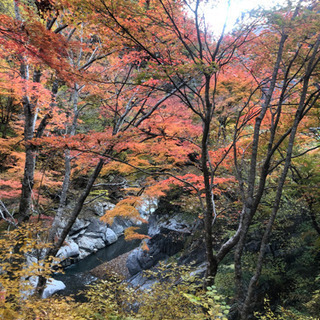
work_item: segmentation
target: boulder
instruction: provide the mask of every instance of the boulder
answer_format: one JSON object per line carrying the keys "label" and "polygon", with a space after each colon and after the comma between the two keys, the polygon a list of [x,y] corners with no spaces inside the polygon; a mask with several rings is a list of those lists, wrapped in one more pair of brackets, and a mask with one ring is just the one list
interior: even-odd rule
{"label": "boulder", "polygon": [[86,233],[92,233],[101,234],[101,237],[107,230],[107,224],[106,224],[98,219],[92,218],[90,218],[90,222],[86,230]]}
{"label": "boulder", "polygon": [[154,284],[159,280],[154,277],[154,278],[147,277],[142,273],[137,273],[137,274],[130,278],[128,281],[133,287],[138,287],[140,291],[151,289]]}
{"label": "boulder", "polygon": [[100,202],[96,202],[91,206],[92,210],[93,214],[94,214],[100,217],[104,215],[105,214],[105,210],[103,205],[104,204]]}
{"label": "boulder", "polygon": [[149,251],[144,251],[140,248],[133,250],[129,256],[127,260],[127,267],[129,272],[132,276],[136,274],[142,270],[147,270],[154,266],[161,260],[163,260],[177,253],[183,249],[185,238],[188,234],[179,232],[164,228],[160,228],[160,233],[153,236],[148,242]]}
{"label": "boulder", "polygon": [[69,236],[73,236],[80,233],[81,231],[85,232],[84,230],[90,225],[90,221],[83,219],[79,219],[77,218],[71,229],[69,233]]}
{"label": "boulder", "polygon": [[104,215],[107,210],[110,210],[114,208],[116,206],[110,202],[95,202],[94,204],[85,210],[85,212],[89,212],[100,217]]}
{"label": "boulder", "polygon": [[149,220],[148,233],[148,235],[153,236],[159,233],[160,233],[160,229],[163,228],[181,233],[190,233],[191,226],[187,223],[177,214],[177,215],[173,217],[163,216],[160,219],[159,216],[158,216],[153,215]]}
{"label": "boulder", "polygon": [[138,208],[137,208],[140,214],[144,219],[148,219],[149,216],[157,209],[158,203],[158,199],[156,198],[144,198],[142,201],[142,202]]}
{"label": "boulder", "polygon": [[62,258],[60,259],[64,260],[68,258],[78,256],[80,253],[78,244],[71,240],[67,240],[67,245],[61,247],[58,252],[57,255],[57,257]]}
{"label": "boulder", "polygon": [[105,211],[107,211],[113,209],[115,206],[116,205],[110,202],[104,202],[102,203],[104,211],[103,215],[104,213],[105,215]]}
{"label": "boulder", "polygon": [[141,271],[142,271],[142,268],[139,262],[139,258],[141,254],[142,250],[139,248],[135,248],[137,249],[132,250],[127,259],[126,264],[127,267],[131,276],[135,275]]}
{"label": "boulder", "polygon": [[[53,279],[54,278],[49,278],[47,281],[46,286],[42,294],[42,298],[44,299],[49,297],[53,295],[53,294],[66,288],[65,284],[61,281]],[[39,278],[34,276],[29,278],[29,282],[32,288],[22,292],[22,297],[25,299],[34,294],[36,286],[37,286]]]}
{"label": "boulder", "polygon": [[103,239],[101,238],[93,238],[85,236],[84,236],[80,238],[78,242],[78,245],[80,249],[80,254],[79,258],[82,259],[87,256],[96,251],[105,247],[105,243]]}
{"label": "boulder", "polygon": [[59,291],[63,290],[66,288],[65,284],[61,281],[50,278],[47,281],[46,287],[43,292],[42,297],[43,299],[47,298],[51,296],[55,293]]}
{"label": "boulder", "polygon": [[189,233],[176,231],[165,228],[161,228],[159,234],[157,234],[150,239],[148,243],[150,250],[149,249],[150,254],[152,254],[151,249],[155,251],[160,250],[160,251],[168,256],[171,256],[177,253],[182,250],[184,245],[186,235],[187,236],[191,234]]}
{"label": "boulder", "polygon": [[131,220],[122,218],[123,217],[115,217],[111,226],[110,227],[115,233],[118,236],[123,234],[125,229],[134,225],[134,224]]}
{"label": "boulder", "polygon": [[81,230],[77,233],[70,235],[70,232],[68,236],[68,237],[73,240],[75,240],[80,237],[84,235],[83,234],[87,231],[86,230],[85,228]]}
{"label": "boulder", "polygon": [[106,244],[110,245],[111,244],[117,241],[118,240],[118,236],[116,234],[111,228],[107,228],[107,230],[105,234],[105,240]]}
{"label": "boulder", "polygon": [[59,265],[63,267],[66,267],[74,263],[78,260],[80,254],[80,250],[78,244],[68,237],[66,240],[67,244],[59,249],[59,250],[56,256],[61,259],[60,260]]}

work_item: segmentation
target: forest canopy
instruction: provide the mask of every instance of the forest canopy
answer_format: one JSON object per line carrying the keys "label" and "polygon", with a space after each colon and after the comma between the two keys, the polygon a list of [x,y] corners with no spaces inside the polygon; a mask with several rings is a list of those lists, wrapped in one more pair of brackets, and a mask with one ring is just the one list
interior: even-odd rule
{"label": "forest canopy", "polygon": [[[319,208],[320,156],[319,152],[320,116],[319,110],[320,83],[320,22],[318,1],[300,1],[268,10],[256,10],[243,14],[231,31],[224,25],[220,33],[213,32],[207,16],[202,13],[206,1],[198,0],[87,0],[7,0],[0,3],[0,221],[2,238],[7,237],[7,230],[16,230],[12,256],[4,259],[12,264],[24,259],[24,236],[17,231],[36,220],[45,220],[47,228],[41,231],[45,254],[43,261],[49,265],[65,241],[73,225],[86,204],[104,197],[116,205],[100,219],[110,225],[116,216],[128,216],[143,221],[137,209],[145,199],[162,199],[176,193],[174,201],[194,221],[192,233],[203,240],[206,256],[205,288],[221,282],[221,272],[228,264],[232,270],[232,293],[223,291],[231,305],[230,319],[248,320],[257,310],[255,302],[263,287],[276,283],[284,293],[271,302],[288,308],[295,307],[309,316],[318,316],[319,288],[320,226]],[[298,298],[289,295],[278,277],[291,273],[289,257],[294,251],[294,241],[299,252],[310,263],[301,262],[300,266],[309,276],[289,280]],[[209,294],[202,293],[202,309],[215,313]],[[36,291],[41,296],[49,271],[45,271],[40,277]],[[10,304],[19,290],[5,298],[0,298],[0,309]],[[275,261],[282,265],[278,274],[272,267]],[[14,276],[9,272],[9,280],[17,281],[24,275]],[[128,232],[131,238],[143,236]],[[267,308],[266,317],[275,311]],[[195,300],[186,291],[184,297]],[[18,304],[12,303],[18,313]],[[66,222],[60,231],[62,220]]]}

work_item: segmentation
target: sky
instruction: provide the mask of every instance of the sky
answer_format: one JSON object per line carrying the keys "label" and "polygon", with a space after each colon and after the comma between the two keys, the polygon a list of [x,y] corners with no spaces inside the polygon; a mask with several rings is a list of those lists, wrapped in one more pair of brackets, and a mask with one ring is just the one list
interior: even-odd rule
{"label": "sky", "polygon": [[[228,25],[227,29],[231,30],[233,25],[239,16],[240,17],[242,12],[256,8],[259,6],[266,8],[271,8],[278,4],[283,4],[287,2],[284,0],[231,0],[231,5],[229,10],[228,19]],[[228,4],[228,0],[221,0],[217,8],[211,9],[209,8],[210,4],[210,0],[208,2],[208,9],[205,10],[206,19],[210,25],[212,25],[214,30],[221,30],[223,26],[227,12]]]}

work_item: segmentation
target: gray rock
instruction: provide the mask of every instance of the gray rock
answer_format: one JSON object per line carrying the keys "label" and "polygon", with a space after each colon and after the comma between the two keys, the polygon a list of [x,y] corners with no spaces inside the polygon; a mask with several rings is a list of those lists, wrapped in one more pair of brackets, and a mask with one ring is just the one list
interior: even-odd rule
{"label": "gray rock", "polygon": [[110,202],[103,202],[102,205],[103,205],[104,213],[105,215],[105,211],[107,211],[112,209],[116,206],[112,203]]}
{"label": "gray rock", "polygon": [[109,210],[113,209],[115,205],[109,202],[100,202],[96,201],[88,206],[83,207],[82,216],[88,217],[93,216],[98,216],[100,217],[104,215],[107,210]]}
{"label": "gray rock", "polygon": [[90,224],[88,226],[86,230],[86,233],[91,233],[104,234],[106,231],[108,227],[106,223],[103,222],[98,219],[91,218],[90,220]]}
{"label": "gray rock", "polygon": [[[54,278],[49,278],[47,281],[46,286],[43,292],[42,297],[44,299],[49,297],[53,295],[53,294],[66,288],[65,284],[61,281],[53,279]],[[22,297],[25,299],[34,294],[36,286],[37,286],[39,278],[34,276],[29,278],[29,282],[32,288],[22,292]]]}
{"label": "gray rock", "polygon": [[57,257],[62,258],[60,259],[64,260],[70,257],[74,257],[79,255],[80,253],[78,244],[71,240],[67,240],[67,242],[68,244],[60,248],[57,254]]}
{"label": "gray rock", "polygon": [[80,259],[82,259],[87,256],[96,251],[104,247],[105,247],[105,243],[102,238],[96,238],[96,239],[85,236],[82,236],[78,241],[78,245],[80,249]]}
{"label": "gray rock", "polygon": [[69,233],[70,236],[74,235],[80,232],[85,229],[90,225],[90,221],[83,219],[79,219],[77,218]]}
{"label": "gray rock", "polygon": [[51,296],[55,293],[59,291],[63,290],[66,288],[65,284],[61,281],[50,278],[47,282],[46,287],[43,292],[42,297],[43,299],[47,298]]}
{"label": "gray rock", "polygon": [[103,239],[105,242],[105,238],[102,233],[98,232],[100,233],[96,232],[85,232],[84,236],[89,238],[96,239]]}
{"label": "gray rock", "polygon": [[155,279],[150,279],[149,277],[145,277],[143,273],[141,272],[139,273],[138,273],[132,277],[126,282],[130,283],[133,287],[138,287],[140,291],[141,290],[151,289],[151,288],[158,280],[154,278]]}
{"label": "gray rock", "polygon": [[163,216],[160,218],[157,216],[152,216],[149,220],[148,231],[148,235],[153,236],[159,233],[160,233],[161,228],[164,228],[172,231],[176,231],[182,233],[190,233],[191,226],[189,225],[184,221],[178,215],[173,217]]}
{"label": "gray rock", "polygon": [[95,202],[92,206],[91,208],[93,213],[94,214],[100,217],[104,215],[105,213],[105,211],[103,203],[99,202]]}
{"label": "gray rock", "polygon": [[143,199],[141,204],[138,208],[138,210],[140,214],[144,219],[148,219],[149,216],[157,209],[158,205],[158,199],[156,198],[146,198],[144,199]]}
{"label": "gray rock", "polygon": [[75,240],[80,237],[83,236],[86,231],[86,229],[83,229],[78,232],[71,235],[69,233],[68,237],[73,240]]}
{"label": "gray rock", "polygon": [[140,248],[132,251],[127,260],[127,267],[129,272],[132,276],[141,271],[149,269],[157,264],[161,260],[166,259],[182,250],[185,240],[189,233],[184,233],[164,228],[159,229],[161,232],[153,236],[148,242],[149,251],[144,251]]}
{"label": "gray rock", "polygon": [[149,269],[154,266],[161,260],[165,259],[169,256],[167,254],[161,251],[161,248],[156,247],[158,246],[154,246],[149,249],[149,252],[144,251],[140,248],[133,250],[131,254],[129,255],[127,260],[126,265],[129,271],[130,275],[134,275],[143,270],[145,270]]}
{"label": "gray rock", "polygon": [[133,250],[132,251],[129,255],[126,262],[126,265],[131,275],[134,275],[142,271],[142,268],[139,262],[139,258],[141,254],[142,250],[143,249],[137,248]]}
{"label": "gray rock", "polygon": [[[117,240],[118,239],[115,240],[111,239],[111,237],[114,238],[114,235],[110,233],[107,224],[99,220],[95,219],[91,219],[90,225],[88,227],[84,236],[89,237],[95,239],[101,239],[108,244],[110,239],[110,243],[112,240],[113,242]],[[108,241],[107,236],[111,236],[109,240]]]}
{"label": "gray rock", "polygon": [[125,229],[134,225],[134,224],[131,220],[122,218],[123,217],[115,217],[111,226],[110,227],[115,233],[118,236],[123,234]]}
{"label": "gray rock", "polygon": [[111,228],[107,228],[107,230],[105,234],[105,242],[109,245],[117,241],[118,240],[118,236],[116,234]]}

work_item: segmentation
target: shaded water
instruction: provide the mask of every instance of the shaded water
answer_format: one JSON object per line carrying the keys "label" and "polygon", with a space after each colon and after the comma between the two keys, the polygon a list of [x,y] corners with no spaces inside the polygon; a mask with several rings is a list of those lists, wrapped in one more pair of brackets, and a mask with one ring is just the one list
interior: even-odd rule
{"label": "shaded water", "polygon": [[[139,246],[141,240],[126,241],[122,235],[118,240],[118,241],[96,252],[74,264],[64,269],[64,274],[59,273],[54,275],[53,278],[61,281],[66,285],[66,289],[58,293],[62,295],[67,295],[76,294],[80,291],[85,289],[86,285],[87,285],[97,279],[89,273],[89,271],[101,264],[107,261],[109,261]],[[147,230],[147,225],[143,225],[138,232],[146,234]]]}

